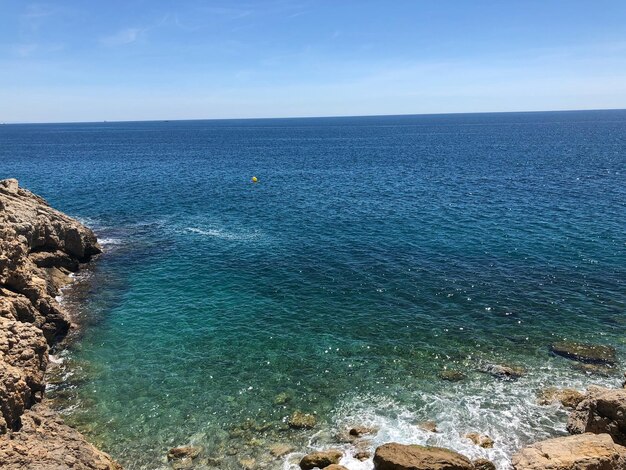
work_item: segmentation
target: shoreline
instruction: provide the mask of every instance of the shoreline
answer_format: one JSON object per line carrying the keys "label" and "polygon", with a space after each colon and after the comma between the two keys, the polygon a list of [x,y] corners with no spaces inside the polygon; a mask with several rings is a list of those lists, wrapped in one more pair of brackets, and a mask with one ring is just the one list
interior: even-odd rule
{"label": "shoreline", "polygon": [[47,406],[45,395],[51,351],[62,347],[77,327],[72,318],[57,299],[63,289],[73,282],[71,274],[79,271],[88,262],[102,251],[93,232],[74,219],[50,207],[44,199],[20,187],[16,179],[0,180],[0,339],[0,467],[8,469],[80,468],[104,470],[121,470],[121,466],[108,455],[95,448],[76,430],[64,424],[59,414]]}

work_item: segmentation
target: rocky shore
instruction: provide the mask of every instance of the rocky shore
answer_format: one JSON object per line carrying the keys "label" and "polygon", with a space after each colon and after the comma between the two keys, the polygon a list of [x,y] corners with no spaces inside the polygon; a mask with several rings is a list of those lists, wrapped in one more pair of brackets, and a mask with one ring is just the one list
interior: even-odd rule
{"label": "rocky shore", "polygon": [[[86,441],[80,433],[64,424],[60,416],[46,405],[45,392],[49,353],[63,341],[73,326],[68,314],[56,300],[61,288],[71,281],[70,275],[101,251],[93,232],[75,220],[50,207],[43,199],[19,187],[17,180],[0,180],[0,469],[62,469],[120,470],[121,466]],[[626,389],[611,389],[592,386],[585,392],[568,389],[549,388],[539,392],[538,403],[545,405],[558,404],[570,410],[567,428],[570,435],[537,442],[519,450],[511,459],[514,470],[626,470]],[[356,423],[340,432],[337,443],[348,443],[354,450],[350,457],[362,462],[364,468],[380,470],[495,470],[495,465],[487,459],[472,460],[457,452],[446,448],[389,442],[374,448],[371,442],[379,430]],[[285,461],[304,470],[320,469],[343,470],[347,455],[345,446],[320,446],[308,454],[298,453],[290,442],[274,443],[265,451],[275,464]],[[551,353],[571,360],[585,369],[601,371],[617,362],[615,350],[611,347],[558,341],[550,347]],[[171,449],[163,458],[173,469],[221,467],[222,461],[206,453],[207,449],[188,445]],[[481,364],[479,370],[497,380],[516,380],[527,372],[523,368],[501,364]],[[295,411],[284,424],[290,430],[316,433],[318,425],[315,415]],[[491,448],[495,442],[488,436],[475,432],[462,436],[481,448]],[[269,461],[260,462],[252,458],[240,458],[239,467],[250,470],[270,467]],[[463,371],[443,370],[439,378],[453,382],[465,379]],[[437,422],[426,421],[415,425],[428,432],[437,433]],[[278,395],[275,403],[283,404],[289,397]],[[231,456],[239,453],[233,447]]]}
{"label": "rocky shore", "polygon": [[61,288],[71,281],[70,274],[79,270],[81,265],[102,251],[93,232],[75,220],[50,207],[44,199],[20,187],[16,179],[0,180],[0,469],[82,469],[115,470],[122,468],[107,455],[88,443],[80,433],[66,425],[56,413],[47,407],[44,397],[46,371],[48,367],[50,350],[65,338],[72,327],[71,319],[56,300]]}

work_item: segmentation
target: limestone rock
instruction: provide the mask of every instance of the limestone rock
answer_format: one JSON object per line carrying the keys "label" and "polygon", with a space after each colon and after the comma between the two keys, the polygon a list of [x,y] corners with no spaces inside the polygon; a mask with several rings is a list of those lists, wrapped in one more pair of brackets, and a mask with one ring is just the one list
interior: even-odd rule
{"label": "limestone rock", "polygon": [[417,424],[417,426],[421,429],[430,432],[437,433],[438,431],[436,423],[433,421],[424,421]]}
{"label": "limestone rock", "polygon": [[472,462],[475,470],[496,470],[496,467],[494,463],[487,459],[482,458],[478,458],[480,459],[477,459]]}
{"label": "limestone rock", "polygon": [[558,389],[555,387],[549,387],[540,391],[538,395],[538,403],[542,405],[548,405],[557,402],[567,408],[575,408],[584,399],[584,395],[580,392],[574,389],[567,388],[563,389]]}
{"label": "limestone rock", "polygon": [[48,347],[41,330],[31,324],[0,317],[0,420],[0,426],[5,432],[9,429],[17,430],[19,426],[19,419],[21,414],[35,403],[41,400],[45,388],[44,375],[48,361]]}
{"label": "limestone rock", "polygon": [[239,460],[239,462],[241,466],[244,470],[251,470],[255,468],[256,464],[256,460],[253,458],[244,458]]}
{"label": "limestone rock", "polygon": [[283,456],[293,451],[294,447],[288,444],[275,444],[270,446],[269,450],[271,455],[278,458]]}
{"label": "limestone rock", "polygon": [[42,405],[36,405],[32,409],[25,411],[21,418],[22,426],[18,432],[10,432],[0,437],[0,467],[4,470],[41,470],[60,469],[121,470],[121,466],[115,462],[106,454],[98,450],[86,441],[82,435],[73,429],[65,425],[57,414]]}
{"label": "limestone rock", "polygon": [[479,446],[483,448],[492,448],[495,442],[488,436],[484,435],[474,432],[465,435],[465,437],[471,440],[474,444]]}
{"label": "limestone rock", "polygon": [[551,345],[551,352],[557,355],[581,362],[601,364],[614,364],[616,361],[616,349],[610,346],[582,343],[570,341],[557,342]]}
{"label": "limestone rock", "polygon": [[487,364],[478,370],[499,379],[506,380],[515,380],[523,376],[526,372],[524,368],[516,366],[500,364]]}
{"label": "limestone rock", "polygon": [[456,452],[444,448],[416,445],[404,445],[396,443],[388,443],[377,448],[374,457],[374,468],[377,470],[474,470],[474,466],[470,460],[464,456]]}
{"label": "limestone rock", "polygon": [[311,414],[300,412],[302,411],[295,411],[289,419],[288,424],[291,428],[298,429],[310,429],[316,426],[317,420],[315,416]]}
{"label": "limestone rock", "polygon": [[4,469],[27,469],[36,470],[73,468],[78,469],[112,470],[122,468],[106,455],[87,443],[79,433],[64,425],[60,417],[40,403],[44,395],[49,346],[62,339],[70,329],[71,321],[55,298],[62,286],[69,282],[68,272],[77,270],[80,264],[101,251],[94,234],[77,221],[50,207],[45,200],[21,188],[15,179],[0,181],[0,466]]}
{"label": "limestone rock", "polygon": [[608,434],[595,434],[587,433],[580,435],[561,437],[539,442],[522,449],[511,458],[514,470],[624,470],[626,466],[626,448],[614,443]]}
{"label": "limestone rock", "polygon": [[608,433],[617,444],[626,445],[626,389],[610,389],[599,387],[590,387],[584,398],[570,415],[567,424],[568,431],[572,434],[580,434],[589,432],[597,434]]}
{"label": "limestone rock", "polygon": [[336,449],[329,449],[331,450],[314,452],[306,455],[302,458],[299,465],[302,470],[310,470],[316,467],[322,469],[339,462],[343,455],[343,451]]}
{"label": "limestone rock", "polygon": [[377,432],[376,428],[365,426],[360,425],[350,428],[349,433],[351,436],[360,437],[364,435],[373,434]]}

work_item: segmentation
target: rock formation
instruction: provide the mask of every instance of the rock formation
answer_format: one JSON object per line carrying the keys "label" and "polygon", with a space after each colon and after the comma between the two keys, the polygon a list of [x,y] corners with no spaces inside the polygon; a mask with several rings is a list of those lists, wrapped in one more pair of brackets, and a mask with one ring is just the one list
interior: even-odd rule
{"label": "rock formation", "polygon": [[552,353],[570,359],[582,362],[596,364],[614,364],[616,361],[616,349],[610,346],[581,343],[569,341],[563,341],[552,344],[550,348]]}
{"label": "rock formation", "polygon": [[444,448],[418,445],[404,445],[396,443],[388,443],[377,448],[374,457],[374,468],[377,470],[474,470],[474,465],[468,458],[456,452]]}
{"label": "rock formation", "polygon": [[588,433],[580,435],[562,437],[547,440],[536,443],[524,448],[512,457],[512,463],[515,470],[622,470],[626,468],[626,448],[614,443],[609,434],[595,434]]}
{"label": "rock formation", "polygon": [[101,251],[94,234],[77,221],[52,208],[41,198],[19,187],[17,179],[0,180],[0,467],[4,469],[35,469],[56,468],[114,469],[121,468],[106,455],[87,443],[79,433],[64,425],[59,417],[41,403],[43,399],[49,348],[65,337],[71,326],[70,318],[55,299],[61,287],[70,281],[69,274],[79,269],[79,265]]}
{"label": "rock formation", "polygon": [[590,432],[598,434],[608,433],[617,444],[626,445],[626,389],[610,389],[599,387],[590,387],[584,398],[570,415],[567,424],[568,431],[572,434],[579,434]]}
{"label": "rock formation", "polygon": [[343,455],[342,451],[338,449],[329,449],[331,450],[314,452],[306,455],[302,458],[299,465],[302,470],[311,470],[314,468],[318,468],[322,469],[334,464],[338,464]]}

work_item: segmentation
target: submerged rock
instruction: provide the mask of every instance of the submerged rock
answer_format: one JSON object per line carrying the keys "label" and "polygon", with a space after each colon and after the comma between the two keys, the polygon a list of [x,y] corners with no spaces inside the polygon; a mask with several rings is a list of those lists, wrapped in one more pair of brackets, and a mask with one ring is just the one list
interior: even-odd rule
{"label": "submerged rock", "polygon": [[538,394],[538,403],[541,405],[548,405],[557,402],[567,408],[575,408],[584,398],[584,394],[574,389],[569,388],[559,389],[555,387],[549,387],[541,390]]}
{"label": "submerged rock", "polygon": [[590,387],[584,398],[570,414],[567,425],[568,431],[572,434],[592,433],[599,434],[608,433],[617,444],[626,445],[626,389],[610,389],[599,387]]}
{"label": "submerged rock", "polygon": [[474,470],[474,466],[470,460],[464,456],[456,452],[444,448],[416,445],[406,445],[395,443],[388,443],[377,448],[374,457],[374,468],[377,470]]}
{"label": "submerged rock", "polygon": [[288,424],[291,428],[298,429],[310,429],[314,427],[317,423],[317,419],[314,415],[306,413],[299,411],[295,411],[289,419]]}
{"label": "submerged rock", "polygon": [[294,450],[294,447],[288,444],[274,444],[269,447],[270,453],[273,456],[278,458],[288,454]]}
{"label": "submerged rock", "polygon": [[364,461],[370,458],[371,456],[371,452],[366,450],[359,450],[361,451],[357,451],[354,455],[354,458],[360,461]]}
{"label": "submerged rock", "polygon": [[438,372],[438,377],[443,380],[452,382],[456,382],[464,380],[467,377],[466,374],[460,371],[451,369],[445,369]]}
{"label": "submerged rock", "polygon": [[314,452],[306,455],[302,458],[299,464],[302,470],[310,470],[316,467],[322,469],[339,462],[343,455],[342,451],[338,449],[329,449],[331,450]]}
{"label": "submerged rock", "polygon": [[576,370],[584,373],[587,375],[594,375],[602,377],[610,377],[616,374],[613,366],[605,364],[586,363],[580,362],[573,362],[572,368]]}
{"label": "submerged rock", "polygon": [[515,380],[523,376],[526,372],[524,368],[517,366],[508,365],[500,364],[488,364],[479,369],[481,372],[489,374],[496,378],[504,380]]}
{"label": "submerged rock", "polygon": [[582,343],[570,341],[554,342],[550,348],[551,352],[559,356],[582,362],[600,364],[614,364],[616,361],[616,349],[610,346]]}
{"label": "submerged rock", "polygon": [[276,396],[274,400],[274,404],[280,406],[285,404],[289,402],[291,399],[290,395],[285,392],[282,392],[277,395]]}
{"label": "submerged rock", "polygon": [[580,435],[561,437],[538,442],[522,449],[512,457],[512,466],[516,470],[626,470],[626,448],[613,442],[608,434],[595,434],[587,433]]}
{"label": "submerged rock", "polygon": [[492,448],[495,442],[488,436],[484,435],[474,432],[465,435],[464,437],[471,440],[474,444],[479,446],[483,448]]}
{"label": "submerged rock", "polygon": [[186,458],[193,459],[199,455],[202,450],[201,448],[192,446],[184,446],[180,447],[176,447],[169,450],[167,456],[167,460],[177,460]]}
{"label": "submerged rock", "polygon": [[255,468],[256,466],[256,460],[253,458],[244,458],[239,460],[239,463],[243,469],[247,470],[251,470]]}

